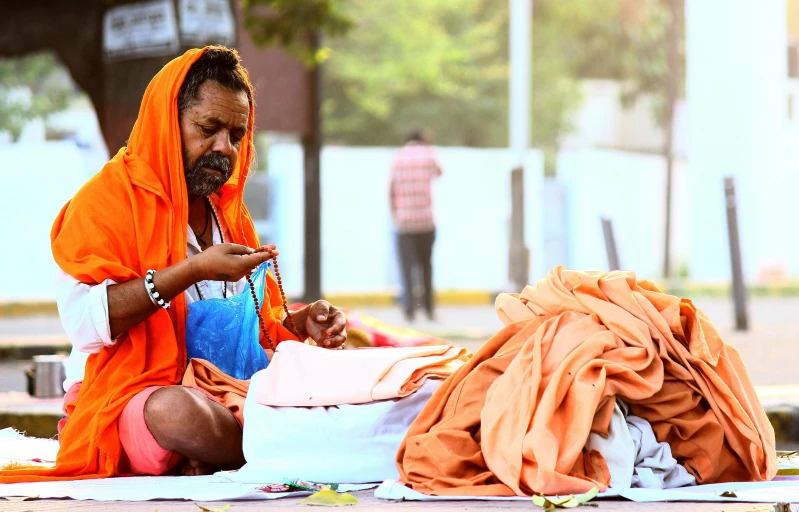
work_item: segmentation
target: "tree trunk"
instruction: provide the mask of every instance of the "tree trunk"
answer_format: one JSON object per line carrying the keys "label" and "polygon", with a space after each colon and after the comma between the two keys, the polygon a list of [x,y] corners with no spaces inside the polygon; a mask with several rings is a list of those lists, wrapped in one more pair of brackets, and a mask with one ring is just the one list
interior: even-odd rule
{"label": "tree trunk", "polygon": [[679,60],[680,28],[682,24],[682,0],[669,0],[669,7],[671,14],[668,29],[668,67],[666,83],[665,110],[665,120],[664,125],[665,137],[663,153],[666,163],[666,187],[663,274],[664,278],[669,278],[671,274],[671,236],[672,214],[673,166],[674,161],[673,151],[674,116],[680,81],[680,64]]}
{"label": "tree trunk", "polygon": [[102,0],[84,0],[78,9],[73,2],[58,0],[13,0],[0,18],[0,57],[17,57],[40,51],[53,51],[68,69],[74,81],[89,97],[94,107],[103,136],[109,151],[112,155],[125,145],[137,117],[143,94],[152,77],[175,55],[127,60],[113,63],[105,63],[103,56],[103,15],[109,6],[135,2],[141,0],[124,0],[113,2]]}
{"label": "tree trunk", "polygon": [[114,63],[109,63],[104,66],[105,77],[102,104],[95,106],[97,114],[110,155],[114,155],[121,147],[126,145],[128,139],[138,115],[143,95],[150,81],[159,70],[175,56],[133,59]]}
{"label": "tree trunk", "polygon": [[26,1],[11,2],[0,18],[0,57],[18,57],[41,51],[52,51],[68,69],[74,81],[89,97],[98,112],[103,103],[102,36],[102,16],[104,11],[99,2],[85,2],[81,9],[76,9],[71,3],[58,0],[41,0],[36,2]]}

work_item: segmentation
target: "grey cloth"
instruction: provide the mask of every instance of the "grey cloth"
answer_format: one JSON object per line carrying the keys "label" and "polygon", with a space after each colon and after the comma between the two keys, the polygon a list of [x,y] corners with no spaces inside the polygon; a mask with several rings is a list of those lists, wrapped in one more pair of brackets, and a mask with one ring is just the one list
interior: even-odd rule
{"label": "grey cloth", "polygon": [[607,437],[594,432],[590,433],[585,446],[587,450],[597,450],[603,457],[610,472],[610,480],[609,487],[614,488],[631,488],[636,456],[636,448],[629,430],[622,407],[624,405],[621,401],[617,401],[608,429]]}
{"label": "grey cloth", "polygon": [[672,455],[669,444],[665,442],[657,442],[655,435],[649,422],[639,417],[630,415],[625,419],[635,447],[636,456],[634,473],[632,477],[632,488],[668,489],[685,486],[696,485],[695,477],[676,461]]}
{"label": "grey cloth", "polygon": [[585,446],[589,450],[596,450],[604,457],[610,472],[610,488],[631,488],[667,489],[697,484],[695,478],[681,465],[673,457],[668,443],[658,442],[649,422],[639,417],[627,415],[627,405],[618,398],[610,423],[607,436],[591,432]]}

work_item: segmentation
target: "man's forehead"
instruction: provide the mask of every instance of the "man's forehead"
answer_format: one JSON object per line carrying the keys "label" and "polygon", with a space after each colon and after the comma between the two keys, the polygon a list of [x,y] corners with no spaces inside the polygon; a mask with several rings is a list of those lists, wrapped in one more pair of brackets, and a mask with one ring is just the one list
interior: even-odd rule
{"label": "man's forehead", "polygon": [[236,92],[212,82],[205,82],[199,88],[197,101],[192,108],[197,116],[208,122],[212,122],[220,124],[241,124],[246,130],[250,110],[247,95],[242,91]]}

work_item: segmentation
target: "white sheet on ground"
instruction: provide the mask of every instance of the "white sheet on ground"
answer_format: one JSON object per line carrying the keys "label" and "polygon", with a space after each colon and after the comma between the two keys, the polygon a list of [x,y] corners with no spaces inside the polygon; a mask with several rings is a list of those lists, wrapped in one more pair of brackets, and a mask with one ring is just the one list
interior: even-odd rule
{"label": "white sheet on ground", "polygon": [[[676,489],[611,489],[598,495],[598,499],[607,498],[623,498],[637,502],[700,501],[751,503],[797,502],[799,498],[799,476],[778,477],[768,482],[737,482],[720,484],[700,485]],[[530,497],[450,496],[429,496],[413,490],[394,480],[387,480],[375,490],[375,495],[378,499],[417,501],[511,501],[530,500]],[[727,498],[720,495],[726,491],[734,491],[738,498]]]}
{"label": "white sheet on ground", "polygon": [[12,462],[34,465],[49,466],[54,465],[59,446],[57,441],[50,439],[44,439],[27,437],[12,428],[0,429],[0,468]]}
{"label": "white sheet on ground", "polygon": [[[253,393],[249,393],[245,401],[244,414],[243,449],[247,464],[229,477],[240,483],[280,481],[284,478],[298,478],[308,481],[320,482],[379,483],[386,479],[398,477],[395,459],[397,450],[409,427],[432,395],[441,384],[442,380],[428,380],[418,391],[404,398],[359,404],[322,407],[274,407],[258,404]],[[252,389],[262,375],[258,373],[253,376]]]}
{"label": "white sheet on ground", "polygon": [[[262,500],[308,495],[312,493],[308,492],[267,493],[257,489],[266,483],[257,484],[244,484],[236,483],[225,477],[218,475],[182,477],[178,476],[144,477],[127,477],[87,480],[38,482],[32,483],[0,484],[0,497],[8,497],[69,498],[80,500],[113,501],[145,501],[157,499],[207,501]],[[374,486],[356,486],[343,484],[339,488],[340,493],[367,489]]]}

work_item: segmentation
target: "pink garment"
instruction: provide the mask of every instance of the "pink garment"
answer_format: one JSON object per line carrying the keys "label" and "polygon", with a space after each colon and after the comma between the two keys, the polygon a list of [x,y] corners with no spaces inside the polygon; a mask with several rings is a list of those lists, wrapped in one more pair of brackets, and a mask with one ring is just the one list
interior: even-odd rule
{"label": "pink garment", "polygon": [[179,453],[165,449],[158,444],[146,424],[144,414],[144,408],[149,397],[163,386],[151,386],[138,393],[127,404],[118,420],[119,436],[124,452],[129,460],[131,472],[138,475],[148,475],[157,476],[165,474],[176,466],[183,458]]}
{"label": "pink garment", "polygon": [[258,380],[255,390],[255,401],[261,405],[276,406],[327,406],[364,403],[407,396],[416,391],[429,378],[446,378],[459,368],[470,356],[465,348],[454,347],[450,344],[433,346],[392,348],[362,348],[340,351],[334,351],[293,341],[285,341],[279,345],[269,365]]}
{"label": "pink garment", "polygon": [[[165,386],[151,386],[138,393],[128,402],[118,420],[119,436],[124,453],[129,462],[130,470],[133,474],[158,476],[166,474],[185,458],[179,453],[165,449],[159,445],[147,426],[144,416],[144,408],[149,397],[156,391]],[[81,384],[79,381],[70,387],[64,398],[64,412],[67,413],[67,403],[76,401]],[[207,391],[196,386],[183,386],[199,390],[211,400],[225,406]],[[58,429],[59,435],[69,418],[65,417],[58,422]]]}
{"label": "pink garment", "polygon": [[391,167],[391,185],[390,190],[393,220],[397,231],[401,233],[420,233],[432,231],[435,227],[433,211],[432,188],[432,181],[442,174],[435,149],[424,144],[413,142],[409,142],[394,155]]}

